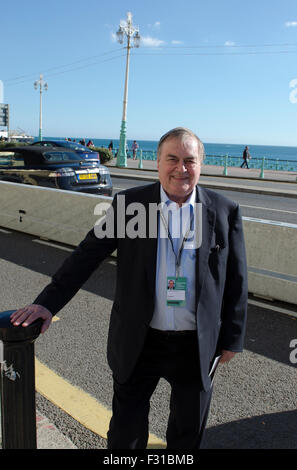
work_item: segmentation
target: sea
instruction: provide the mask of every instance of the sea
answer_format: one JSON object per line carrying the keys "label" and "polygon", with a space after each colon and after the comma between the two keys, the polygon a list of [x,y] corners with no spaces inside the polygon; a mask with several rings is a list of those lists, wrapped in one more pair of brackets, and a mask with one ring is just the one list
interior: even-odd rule
{"label": "sea", "polygon": [[[251,156],[255,159],[257,158],[262,159],[262,158],[274,160],[274,159],[296,161],[297,163],[297,147],[281,146],[253,145],[249,145],[248,143],[242,144],[214,143],[204,143],[205,151],[206,155],[218,156],[241,157],[245,146],[248,145]],[[119,144],[119,139],[101,139],[91,138],[95,146],[100,147],[108,147],[111,140],[113,143],[113,149],[118,148]],[[158,141],[142,140],[136,140],[141,150],[156,151],[158,143]],[[44,135],[43,140],[49,139],[50,140],[64,140],[60,137],[45,137]],[[70,138],[73,142],[74,138],[78,143],[83,137],[66,137]],[[131,149],[133,140],[127,139],[128,149]],[[38,136],[33,139],[38,141]],[[85,138],[86,144],[89,139]]]}

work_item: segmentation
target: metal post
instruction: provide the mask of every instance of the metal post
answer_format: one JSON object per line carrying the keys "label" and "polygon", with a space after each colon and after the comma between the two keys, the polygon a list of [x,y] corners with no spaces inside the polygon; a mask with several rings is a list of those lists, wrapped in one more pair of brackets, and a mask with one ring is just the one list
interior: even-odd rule
{"label": "metal post", "polygon": [[142,159],[142,149],[140,149],[140,154],[138,168],[141,169],[143,168]]}
{"label": "metal post", "polygon": [[130,48],[130,36],[128,36],[127,50],[126,63],[125,82],[124,89],[123,110],[121,127],[120,136],[119,151],[117,157],[117,167],[127,167],[127,163],[126,140],[126,128],[127,108],[128,88],[129,70]]}
{"label": "metal post", "polygon": [[119,149],[117,155],[117,161],[116,165],[119,167],[127,167],[126,137],[127,123],[127,110],[128,88],[129,72],[130,50],[133,46],[131,44],[131,38],[135,39],[134,40],[134,47],[139,47],[140,38],[139,33],[139,29],[132,24],[132,13],[128,11],[127,16],[127,20],[125,24],[121,24],[117,33],[118,40],[122,45],[124,34],[127,38],[127,48],[126,63],[125,82],[124,89],[123,110],[121,126],[120,134],[120,138]]}
{"label": "metal post", "polygon": [[0,383],[1,407],[2,449],[37,449],[36,432],[35,378],[34,355],[34,342],[39,335],[41,330],[42,320],[38,320],[27,327],[17,326],[13,326],[10,321],[10,316],[15,311],[11,310],[0,313],[0,360],[1,372]]}
{"label": "metal post", "polygon": [[39,85],[40,95],[40,104],[39,123],[39,140],[42,141],[42,91],[48,89],[48,86],[46,82],[44,82],[42,73],[41,75],[40,73],[40,78],[39,80],[34,82],[34,87],[37,91]]}
{"label": "metal post", "polygon": [[263,157],[262,162],[261,170],[259,178],[260,177],[262,179],[264,179],[264,171],[265,161],[265,157]]}
{"label": "metal post", "polygon": [[42,76],[40,76],[40,106],[39,123],[39,140],[42,141]]}
{"label": "metal post", "polygon": [[224,164],[224,168],[223,175],[226,176],[228,175],[227,164],[228,166],[228,155],[225,156]]}

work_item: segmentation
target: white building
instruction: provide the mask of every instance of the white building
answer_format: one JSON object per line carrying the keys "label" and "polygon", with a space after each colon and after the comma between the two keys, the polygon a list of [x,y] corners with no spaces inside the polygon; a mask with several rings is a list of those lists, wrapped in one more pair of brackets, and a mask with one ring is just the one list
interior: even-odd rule
{"label": "white building", "polygon": [[8,132],[3,130],[0,130],[0,138],[3,137],[3,138],[7,138],[8,134]]}

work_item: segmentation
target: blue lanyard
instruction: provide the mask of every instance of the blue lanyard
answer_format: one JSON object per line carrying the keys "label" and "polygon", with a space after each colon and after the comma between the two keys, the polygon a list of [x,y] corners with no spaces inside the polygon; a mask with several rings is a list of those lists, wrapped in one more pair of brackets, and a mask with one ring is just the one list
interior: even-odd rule
{"label": "blue lanyard", "polygon": [[188,237],[191,230],[191,226],[193,221],[194,216],[192,215],[190,221],[190,225],[183,239],[181,246],[179,250],[178,255],[176,255],[174,248],[173,240],[170,232],[168,224],[162,210],[160,210],[160,214],[164,227],[167,231],[168,237],[170,241],[173,253],[175,257],[175,264],[176,278],[180,277],[179,276],[180,270],[181,258],[185,242],[188,240]]}

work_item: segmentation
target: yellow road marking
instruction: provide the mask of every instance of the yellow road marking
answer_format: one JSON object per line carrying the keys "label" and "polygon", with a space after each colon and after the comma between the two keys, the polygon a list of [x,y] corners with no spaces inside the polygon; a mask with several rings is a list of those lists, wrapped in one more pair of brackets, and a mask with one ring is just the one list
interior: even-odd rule
{"label": "yellow road marking", "polygon": [[[81,389],[73,385],[51,370],[35,358],[36,391],[60,408],[88,429],[105,439],[107,438],[107,433],[111,416],[111,411],[106,408],[93,397]],[[166,443],[156,436],[150,433],[149,436],[148,448],[166,448]]]}
{"label": "yellow road marking", "polygon": [[52,322],[58,321],[61,319],[55,315],[54,317],[53,315]]}

